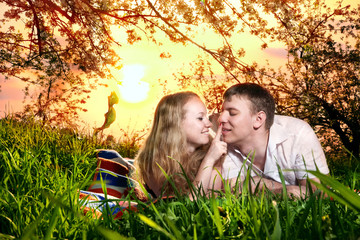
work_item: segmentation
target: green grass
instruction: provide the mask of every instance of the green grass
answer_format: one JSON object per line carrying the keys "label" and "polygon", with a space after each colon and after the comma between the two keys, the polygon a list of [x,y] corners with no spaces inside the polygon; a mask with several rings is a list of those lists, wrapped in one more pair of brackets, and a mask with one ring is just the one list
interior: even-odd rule
{"label": "green grass", "polygon": [[133,157],[137,150],[135,143],[124,142],[120,143],[104,141],[70,131],[42,127],[33,120],[16,120],[8,117],[0,120],[0,239],[208,239],[358,239],[360,235],[360,216],[359,209],[360,197],[352,191],[359,188],[359,169],[346,168],[346,165],[337,166],[331,173],[342,173],[331,177],[318,175],[329,188],[319,184],[319,188],[327,192],[333,199],[323,197],[320,191],[313,192],[307,199],[294,200],[282,195],[274,195],[266,191],[261,192],[255,196],[245,191],[241,194],[227,191],[219,197],[204,197],[197,193],[197,200],[191,202],[188,197],[179,196],[171,200],[161,200],[154,204],[139,203],[138,212],[125,212],[121,220],[115,220],[105,214],[103,219],[94,219],[90,214],[84,215],[80,210],[77,192],[89,185],[94,173],[96,165],[95,150],[101,148],[113,148],[127,157]]}

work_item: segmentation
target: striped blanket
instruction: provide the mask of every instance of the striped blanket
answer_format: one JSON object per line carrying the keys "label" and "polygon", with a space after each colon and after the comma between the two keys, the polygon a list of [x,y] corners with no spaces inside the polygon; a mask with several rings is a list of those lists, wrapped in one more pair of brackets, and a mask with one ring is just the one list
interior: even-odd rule
{"label": "striped blanket", "polygon": [[105,210],[105,209],[109,210],[115,219],[120,218],[125,210],[137,210],[137,201],[131,201],[137,199],[143,202],[146,202],[153,199],[142,191],[138,183],[131,177],[135,173],[135,168],[133,164],[133,160],[124,158],[120,154],[114,150],[99,150],[97,153],[98,165],[92,183],[87,190],[80,190],[79,195],[80,202],[82,206],[82,210],[86,213],[90,211],[92,212],[94,217],[100,217]]}

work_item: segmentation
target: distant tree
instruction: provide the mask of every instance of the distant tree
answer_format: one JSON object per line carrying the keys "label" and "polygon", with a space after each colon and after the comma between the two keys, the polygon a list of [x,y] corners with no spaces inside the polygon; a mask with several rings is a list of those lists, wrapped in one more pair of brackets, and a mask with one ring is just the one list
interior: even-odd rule
{"label": "distant tree", "polygon": [[[142,39],[137,32],[145,33],[147,37],[156,42],[153,36],[157,28],[166,31],[155,21],[158,17],[150,11],[145,1],[71,0],[0,0],[0,4],[4,13],[0,20],[0,73],[6,79],[11,77],[18,78],[28,83],[24,94],[29,97],[31,88],[36,88],[36,95],[32,97],[33,103],[26,106],[25,111],[39,116],[45,121],[50,122],[55,121],[72,123],[80,110],[87,111],[80,105],[86,102],[91,89],[95,87],[97,83],[96,79],[110,77],[108,66],[121,66],[120,57],[114,52],[114,46],[120,46],[120,42],[131,44]],[[121,28],[127,35],[126,39],[114,39],[111,27]]]}
{"label": "distant tree", "polygon": [[[271,37],[284,43],[288,51],[288,62],[284,71],[264,68],[259,70],[259,79],[270,88],[277,98],[278,111],[283,114],[295,116],[306,120],[313,126],[317,128],[320,135],[327,141],[327,145],[336,149],[340,140],[344,147],[354,154],[354,156],[359,157],[360,143],[360,22],[359,15],[360,5],[356,8],[350,10],[350,6],[343,7],[339,4],[337,8],[333,9],[327,8],[324,1],[306,1],[301,5],[292,4],[272,5],[270,13],[277,19],[279,24],[274,31],[268,30]],[[269,6],[265,1],[261,6],[264,12]]]}
{"label": "distant tree", "polygon": [[[25,90],[25,97],[30,95],[30,89],[36,88],[36,95],[32,96],[33,103],[26,106],[25,112],[29,112],[41,117],[44,121],[73,122],[79,110],[87,111],[80,105],[86,102],[90,90],[96,86],[96,78],[112,77],[107,66],[121,66],[120,57],[115,54],[114,47],[120,47],[122,43],[131,44],[145,37],[157,44],[162,45],[155,37],[158,30],[166,35],[171,41],[182,43],[191,42],[216,57],[218,52],[208,50],[191,40],[184,32],[192,32],[197,25],[205,20],[198,12],[205,8],[200,1],[194,1],[195,5],[189,5],[182,1],[168,1],[130,0],[120,1],[100,0],[0,0],[0,5],[3,10],[0,29],[0,72],[6,79],[12,77],[21,79],[29,84]],[[126,34],[126,39],[116,39],[112,31],[116,28],[121,28]],[[90,85],[90,89],[85,87],[85,83]]]}
{"label": "distant tree", "polygon": [[[360,147],[360,50],[344,43],[338,43],[334,40],[328,37],[325,41],[315,41],[297,48],[293,48],[290,54],[291,58],[288,62],[287,68],[288,72],[274,71],[269,86],[276,95],[278,106],[278,111],[283,114],[295,116],[306,120],[313,126],[317,127],[319,133],[322,137],[326,145],[337,151],[338,151],[341,144],[358,158]],[[268,78],[264,78],[264,82]]]}
{"label": "distant tree", "polygon": [[180,70],[176,73],[174,73],[174,77],[178,80],[180,88],[185,89],[190,89],[194,91],[199,93],[204,99],[206,103],[207,108],[213,113],[218,113],[221,111],[223,98],[222,96],[227,87],[229,83],[233,82],[233,78],[231,77],[224,78],[223,75],[213,73],[211,62],[208,60],[204,59],[200,56],[198,56],[199,60],[194,64],[189,62],[189,67],[193,74],[189,75]]}
{"label": "distant tree", "polygon": [[[86,94],[91,91],[84,88],[85,78],[92,78],[96,76],[105,77],[104,65],[109,64],[115,64],[118,59],[111,49],[111,38],[109,38],[109,29],[106,25],[109,20],[96,14],[92,10],[92,6],[80,1],[54,1],[46,0],[42,1],[26,0],[1,0],[4,13],[1,22],[2,28],[0,34],[0,72],[6,78],[13,77],[18,78],[28,83],[28,87],[25,89],[25,95],[29,96],[29,87],[35,87],[38,95],[33,97],[34,104],[27,105],[25,109],[47,121],[57,120],[62,121],[67,120],[72,116],[76,116],[78,110],[84,110],[79,105],[86,102]],[[76,98],[82,94],[83,98]]]}
{"label": "distant tree", "polygon": [[[324,1],[311,1],[301,5],[284,4],[272,9],[271,13],[278,21],[279,25],[272,33],[269,28],[270,36],[284,43],[288,51],[288,62],[284,71],[267,68],[259,69],[258,79],[269,87],[276,96],[279,113],[295,116],[306,120],[317,129],[319,134],[324,140],[328,147],[338,150],[340,140],[344,147],[358,158],[360,147],[360,24],[359,12],[360,6],[351,10],[349,6],[343,7],[339,4],[337,8],[333,9],[327,8]],[[267,5],[263,3],[262,8],[266,9]]]}

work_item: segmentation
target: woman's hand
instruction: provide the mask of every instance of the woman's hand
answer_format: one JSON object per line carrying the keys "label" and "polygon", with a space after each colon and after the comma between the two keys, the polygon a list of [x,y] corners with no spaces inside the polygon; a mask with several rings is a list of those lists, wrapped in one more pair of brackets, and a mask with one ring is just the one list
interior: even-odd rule
{"label": "woman's hand", "polygon": [[209,165],[213,165],[220,159],[227,154],[227,143],[221,140],[222,132],[222,128],[221,124],[220,124],[217,130],[216,134],[206,155],[204,160],[207,160]]}
{"label": "woman's hand", "polygon": [[215,165],[217,166],[218,170],[222,171],[221,170],[222,161],[227,153],[227,144],[221,140],[221,135],[222,129],[221,125],[220,125],[213,140],[209,149],[199,168],[197,175],[195,179],[196,186],[202,186],[206,194],[213,186],[212,182],[216,178],[217,182],[214,186],[214,188],[221,188],[221,181],[219,176],[216,176],[217,174],[216,170],[214,170]]}

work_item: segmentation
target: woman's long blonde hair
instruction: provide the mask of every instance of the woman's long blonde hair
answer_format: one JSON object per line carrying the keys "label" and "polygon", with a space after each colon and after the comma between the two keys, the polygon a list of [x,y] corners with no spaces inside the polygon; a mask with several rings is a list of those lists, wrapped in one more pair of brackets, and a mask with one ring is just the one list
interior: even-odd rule
{"label": "woman's long blonde hair", "polygon": [[204,146],[197,149],[190,155],[187,150],[187,140],[184,132],[182,128],[182,122],[185,116],[184,105],[192,98],[200,98],[197,94],[187,91],[168,95],[162,98],[158,104],[155,112],[152,129],[144,144],[136,158],[135,162],[139,170],[140,178],[144,183],[148,183],[154,180],[157,186],[163,186],[163,191],[168,194],[172,194],[174,191],[169,183],[166,184],[166,179],[159,166],[171,177],[175,184],[177,190],[184,193],[188,192],[188,186],[179,164],[180,163],[190,181],[193,182],[202,160],[207,152],[209,145]]}

